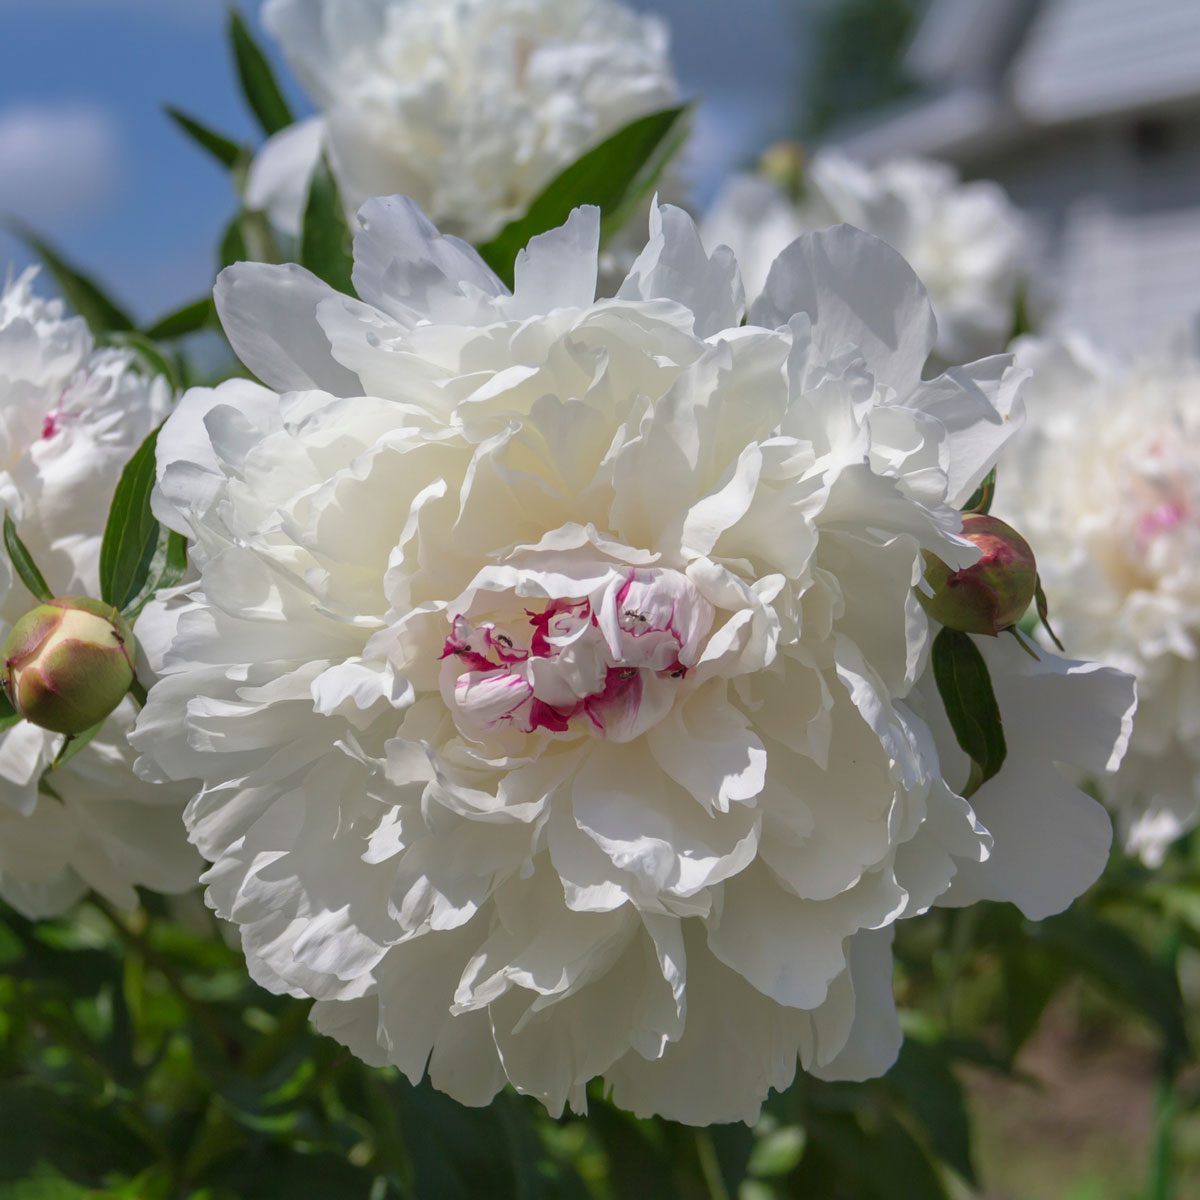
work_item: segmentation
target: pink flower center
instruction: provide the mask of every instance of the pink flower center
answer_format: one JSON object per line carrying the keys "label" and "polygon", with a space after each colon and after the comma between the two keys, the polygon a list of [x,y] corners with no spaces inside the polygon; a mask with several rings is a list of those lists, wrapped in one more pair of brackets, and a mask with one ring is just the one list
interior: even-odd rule
{"label": "pink flower center", "polygon": [[713,610],[684,576],[672,571],[632,570],[594,597],[550,600],[541,610],[524,610],[522,618],[502,630],[492,622],[473,623],[458,613],[443,648],[443,692],[465,734],[482,734],[505,729],[561,735],[585,733],[612,740],[628,741],[661,719],[671,705],[680,681],[686,678],[713,620]]}

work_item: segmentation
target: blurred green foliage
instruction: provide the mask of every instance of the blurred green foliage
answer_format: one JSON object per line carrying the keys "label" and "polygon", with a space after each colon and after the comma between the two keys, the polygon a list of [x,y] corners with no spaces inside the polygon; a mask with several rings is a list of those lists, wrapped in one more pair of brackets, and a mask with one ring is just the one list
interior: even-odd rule
{"label": "blurred green foliage", "polygon": [[758,1125],[694,1130],[668,1122],[638,1120],[614,1109],[594,1087],[587,1116],[549,1117],[536,1102],[505,1092],[487,1109],[468,1109],[391,1069],[371,1069],[307,1026],[308,1002],[269,995],[250,981],[240,955],[195,895],[174,901],[148,896],[143,910],[123,915],[92,899],[61,920],[32,923],[7,910],[0,914],[0,1200],[221,1200],[281,1197],[560,1200],[614,1200],[642,1196],[703,1200],[939,1200],[972,1194],[979,1181],[963,1068],[1023,1086],[1019,1055],[1052,1002],[1061,1003],[1079,978],[1106,1020],[1137,1027],[1158,1051],[1173,1098],[1172,1120],[1198,1110],[1200,1093],[1174,1084],[1190,1056],[1174,960],[1158,952],[1168,927],[1185,947],[1200,947],[1200,879],[1194,861],[1182,853],[1155,876],[1120,858],[1083,906],[1036,925],[1005,904],[936,912],[899,928],[897,981],[907,1038],[898,1063],[883,1080],[865,1084],[826,1084],[802,1075],[788,1092],[771,1098]]}
{"label": "blurred green foliage", "polygon": [[839,123],[871,111],[911,93],[915,87],[903,68],[903,54],[929,0],[841,0],[824,4],[815,19],[813,46],[801,98],[799,133],[803,140],[816,140]]}

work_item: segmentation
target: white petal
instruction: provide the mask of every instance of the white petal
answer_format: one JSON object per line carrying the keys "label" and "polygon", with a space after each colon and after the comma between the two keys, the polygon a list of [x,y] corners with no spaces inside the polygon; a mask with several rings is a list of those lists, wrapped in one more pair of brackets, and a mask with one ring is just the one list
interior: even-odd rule
{"label": "white petal", "polygon": [[332,358],[329,343],[315,317],[320,301],[337,294],[326,284],[300,266],[242,263],[222,270],[214,290],[214,298],[224,330],[240,360],[267,386],[282,392],[317,389],[344,396],[362,394],[358,379]]}
{"label": "white petal", "polygon": [[[1008,899],[1034,920],[1062,911],[1097,878],[1107,862],[1112,830],[1107,812],[1063,774],[1061,763],[1093,774],[1113,770],[1119,763],[1129,737],[1136,700],[1132,679],[1114,669],[1062,659],[1044,650],[1036,663],[1009,639],[976,639],[988,664],[1004,724],[1008,754],[1001,771],[972,797],[972,806],[995,841],[991,855],[984,863],[964,862],[943,902],[960,906],[981,899]],[[965,780],[967,768],[937,704],[930,715],[946,775]]]}
{"label": "white petal", "polygon": [[854,1019],[843,1049],[830,1060],[810,1068],[818,1077],[829,1080],[862,1081],[880,1077],[888,1071],[898,1056],[903,1039],[898,1017],[892,978],[893,972],[892,942],[894,930],[890,927],[882,930],[858,932],[847,944],[853,993]]}
{"label": "white petal", "polygon": [[506,315],[517,320],[548,314],[558,308],[586,308],[595,301],[600,235],[600,211],[591,205],[574,210],[564,225],[532,239],[526,248],[519,252],[515,266],[515,284],[513,298],[504,306]]}
{"label": "white petal", "polygon": [[507,295],[506,289],[471,246],[457,238],[440,234],[417,205],[405,196],[370,199],[359,212],[359,229],[354,241],[354,286],[361,298],[409,327],[423,318],[448,324],[484,324],[495,310],[492,300]]}
{"label": "white petal", "polygon": [[311,178],[320,160],[325,138],[325,123],[320,117],[313,117],[289,126],[269,138],[254,157],[247,175],[244,200],[249,210],[266,212],[272,226],[287,236],[298,237],[301,232]]}
{"label": "white petal", "polygon": [[934,316],[923,286],[903,258],[884,242],[844,224],[820,233],[804,234],[782,252],[771,269],[763,294],[750,311],[749,322],[771,328],[784,326],[798,313],[806,313],[812,322],[814,343],[831,359],[851,348],[859,349],[873,373],[905,395],[917,385],[936,338]]}
{"label": "white petal", "polygon": [[745,717],[724,699],[725,684],[714,681],[694,694],[685,702],[676,704],[666,718],[647,734],[648,743],[655,760],[672,779],[687,789],[698,802],[715,810],[728,811],[731,804],[752,800],[762,789],[766,776],[767,753]]}
{"label": "white petal", "polygon": [[679,302],[695,314],[695,332],[698,337],[706,338],[739,325],[744,309],[745,297],[735,258],[727,247],[719,246],[711,256],[707,255],[693,220],[682,210],[668,204],[651,208],[649,242],[633,265],[617,296],[623,299],[667,299]]}
{"label": "white petal", "polygon": [[1024,404],[1020,394],[1029,373],[1014,366],[1011,355],[1000,355],[950,370],[914,393],[911,403],[938,419],[950,434],[947,502],[957,506],[964,504],[996,461],[1004,447],[1024,423]]}

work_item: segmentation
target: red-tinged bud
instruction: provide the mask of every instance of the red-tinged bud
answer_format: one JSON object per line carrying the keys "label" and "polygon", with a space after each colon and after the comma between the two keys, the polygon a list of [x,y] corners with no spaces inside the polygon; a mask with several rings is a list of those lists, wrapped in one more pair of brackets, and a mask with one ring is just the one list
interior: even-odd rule
{"label": "red-tinged bud", "polygon": [[1025,539],[1007,524],[991,516],[980,514],[966,514],[963,519],[962,535],[980,548],[981,558],[970,567],[955,572],[934,555],[926,554],[925,587],[918,587],[916,594],[929,616],[947,628],[964,632],[995,636],[1016,624],[1026,612],[1034,598],[1037,581],[1037,568],[1034,554]]}
{"label": "red-tinged bud", "polygon": [[25,614],[13,627],[3,647],[4,670],[3,687],[16,712],[40,728],[70,735],[81,734],[106,718],[127,694],[134,678],[134,640],[129,626],[113,606],[84,597],[65,597],[42,604]]}

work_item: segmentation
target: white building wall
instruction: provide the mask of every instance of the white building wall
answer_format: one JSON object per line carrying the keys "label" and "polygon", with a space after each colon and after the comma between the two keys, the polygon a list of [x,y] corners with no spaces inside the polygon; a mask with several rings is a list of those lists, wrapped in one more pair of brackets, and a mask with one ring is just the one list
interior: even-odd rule
{"label": "white building wall", "polygon": [[1146,126],[1128,122],[1113,126],[1049,133],[994,160],[971,163],[972,174],[995,177],[1040,225],[1045,247],[1035,300],[1051,317],[1047,326],[1081,329],[1109,348],[1132,354],[1161,339],[1200,310],[1200,122],[1175,119]]}

